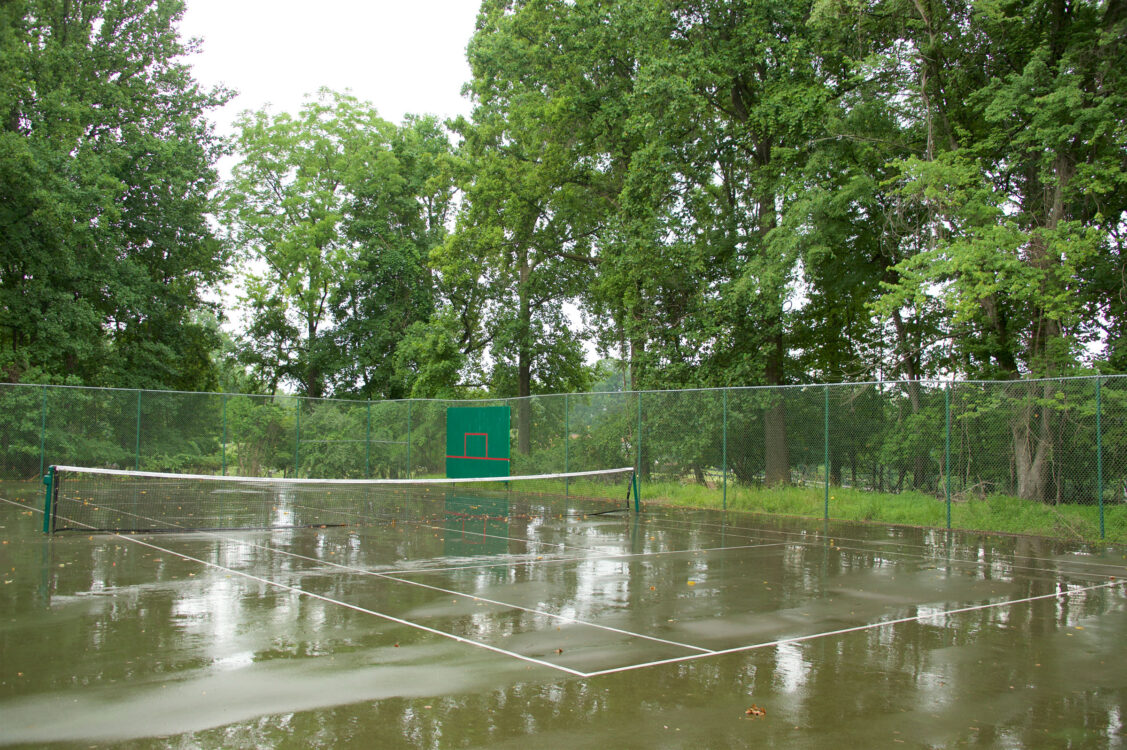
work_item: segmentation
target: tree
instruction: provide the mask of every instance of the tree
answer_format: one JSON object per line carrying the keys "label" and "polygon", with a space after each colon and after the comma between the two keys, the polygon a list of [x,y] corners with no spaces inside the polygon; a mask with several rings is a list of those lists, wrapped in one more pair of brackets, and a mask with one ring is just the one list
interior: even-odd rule
{"label": "tree", "polygon": [[[593,238],[598,227],[598,206],[587,187],[599,178],[599,169],[569,139],[576,121],[572,110],[579,105],[575,91],[543,88],[536,76],[569,62],[546,42],[556,38],[561,20],[567,24],[565,5],[554,2],[522,3],[518,13],[510,2],[484,2],[468,54],[475,77],[468,88],[476,101],[472,122],[460,121],[456,127],[464,137],[465,195],[456,230],[437,260],[448,275],[462,278],[487,290],[472,321],[480,326],[476,346],[489,349],[494,364],[491,381],[499,395],[531,396],[535,382],[542,387],[581,389],[587,384],[580,337],[571,323],[564,304],[577,302],[588,286],[594,269]],[[526,455],[530,450],[531,413],[527,399],[518,403],[518,449]],[[576,70],[562,67],[554,72],[552,81],[563,80]]]}
{"label": "tree", "polygon": [[203,388],[215,383],[207,356],[215,343],[213,330],[197,321],[204,289],[223,278],[227,257],[205,220],[221,147],[204,115],[227,100],[228,91],[200,89],[182,58],[195,47],[178,39],[176,25],[183,11],[182,2],[123,0],[62,4],[40,0],[24,0],[0,5],[0,223],[0,366],[9,380],[18,380],[30,369],[76,377],[83,383],[146,387]]}
{"label": "tree", "polygon": [[334,392],[398,399],[411,393],[418,373],[397,363],[397,348],[435,312],[438,281],[428,259],[431,251],[443,243],[453,202],[452,148],[445,130],[434,117],[410,118],[393,133],[388,143],[372,141],[352,161],[347,180],[352,197],[346,234],[356,246],[356,254],[348,274],[330,296],[330,306],[337,325],[333,336],[340,365],[333,375]]}
{"label": "tree", "polygon": [[[1120,3],[1097,3],[981,2],[972,15],[938,4],[917,6],[922,35],[913,40],[921,53],[929,128],[938,146],[924,157],[898,159],[900,195],[924,207],[931,218],[929,244],[897,266],[900,279],[881,303],[885,311],[935,295],[940,299],[967,371],[976,376],[1015,378],[1024,375],[1057,375],[1072,371],[1084,357],[1082,348],[1098,330],[1083,319],[1089,309],[1112,309],[1099,301],[1101,287],[1085,277],[1084,270],[1115,264],[1112,237],[1120,230],[1127,204],[1110,186],[1123,183],[1122,136],[1125,107],[1122,56],[1127,19]],[[1052,386],[1047,380],[1036,397],[1026,399],[1011,424],[1018,491],[1023,498],[1044,499],[1048,464],[1054,448]]]}
{"label": "tree", "polygon": [[399,398],[411,389],[411,374],[396,370],[394,352],[413,324],[427,319],[434,308],[434,278],[427,261],[430,248],[442,242],[452,199],[449,140],[435,118],[409,118],[401,128],[380,118],[372,106],[349,95],[322,90],[295,116],[260,111],[240,117],[238,147],[242,157],[223,193],[222,216],[246,262],[246,304],[249,320],[243,356],[273,393],[284,382],[293,383],[303,395],[318,397],[332,393]]}

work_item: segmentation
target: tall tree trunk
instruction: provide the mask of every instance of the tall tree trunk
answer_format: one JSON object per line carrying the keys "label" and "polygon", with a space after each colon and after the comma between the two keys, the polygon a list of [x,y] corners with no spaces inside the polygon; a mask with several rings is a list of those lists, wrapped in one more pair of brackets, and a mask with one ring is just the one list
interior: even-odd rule
{"label": "tall tree trunk", "polygon": [[[912,415],[918,415],[922,409],[922,401],[919,380],[920,376],[919,361],[920,345],[911,340],[908,329],[899,311],[892,312],[892,319],[896,333],[898,350],[902,353],[897,368],[906,380],[910,406]],[[918,447],[911,460],[913,483],[913,487],[917,489],[923,487],[928,477],[928,457],[923,447]]]}
{"label": "tall tree trunk", "polygon": [[[1021,409],[1012,426],[1014,444],[1015,470],[1017,482],[1017,495],[1023,499],[1044,502],[1046,498],[1047,480],[1047,466],[1052,444],[1050,410],[1028,402]],[[1047,400],[1051,395],[1051,383],[1046,381],[1042,387],[1042,397]]]}
{"label": "tall tree trunk", "polygon": [[[774,401],[764,413],[765,445],[765,481],[768,486],[789,483],[790,477],[789,451],[787,443],[787,433],[785,403],[782,389],[772,392],[770,398]],[[783,334],[781,328],[772,337],[772,348],[767,360],[766,379],[768,385],[777,386],[782,384],[782,377],[784,350]]]}
{"label": "tall tree trunk", "polygon": [[518,382],[518,451],[525,456],[531,453],[531,405],[530,400],[532,355],[530,349],[531,312],[528,287],[530,272],[527,253],[521,252],[518,259],[520,284],[519,289]]}
{"label": "tall tree trunk", "polygon": [[[1053,382],[1045,380],[1041,388],[1042,407],[1030,402],[1021,409],[1012,427],[1014,442],[1015,467],[1019,497],[1040,502],[1046,502],[1048,460],[1053,448],[1051,425],[1052,409],[1046,407],[1052,396]],[[1033,361],[1041,375],[1053,375],[1059,363],[1053,361],[1053,344],[1063,336],[1061,324],[1058,319],[1049,316],[1044,308],[1035,309],[1030,347]],[[1063,194],[1076,170],[1067,156],[1059,155],[1054,162],[1055,182],[1045,221],[1045,230],[1053,231],[1064,217]],[[1058,294],[1060,290],[1051,286],[1054,277],[1053,270],[1060,261],[1047,250],[1045,237],[1039,232],[1034,232],[1029,243],[1029,263],[1042,273],[1045,296]]]}

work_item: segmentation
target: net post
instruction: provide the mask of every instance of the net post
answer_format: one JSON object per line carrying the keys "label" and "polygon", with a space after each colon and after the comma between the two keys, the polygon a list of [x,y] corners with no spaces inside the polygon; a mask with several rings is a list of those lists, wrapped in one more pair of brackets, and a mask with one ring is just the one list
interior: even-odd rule
{"label": "net post", "polygon": [[228,433],[227,428],[227,400],[228,396],[225,392],[222,397],[222,426],[223,430],[222,455],[222,465],[221,474],[226,477],[227,461],[226,453]]}
{"label": "net post", "polygon": [[722,509],[726,511],[727,503],[727,459],[728,437],[728,389],[725,388],[722,392],[722,411],[723,415],[722,430],[722,482],[723,486],[722,495]]}
{"label": "net post", "polygon": [[47,410],[47,386],[43,384],[42,389],[41,420],[40,460],[40,471],[39,473],[41,477],[45,475],[45,454],[46,432]]}
{"label": "net post", "polygon": [[637,472],[632,472],[631,481],[634,492],[634,508],[636,514],[641,511],[640,503],[640,486]]}
{"label": "net post", "polygon": [[365,445],[365,477],[369,479],[371,475],[370,468],[370,448],[371,442],[370,438],[371,428],[371,400],[368,398],[366,405],[366,422]]}
{"label": "net post", "polygon": [[49,535],[53,530],[53,505],[52,501],[54,494],[54,490],[56,471],[55,466],[51,466],[46,474],[42,474],[42,481],[45,486],[43,532]]}
{"label": "net post", "polygon": [[138,389],[137,394],[136,417],[136,431],[135,454],[135,469],[140,471],[140,453],[141,431],[141,409],[142,391]]}
{"label": "net post", "polygon": [[408,399],[407,406],[407,422],[406,469],[405,478],[411,478],[411,413],[412,401]]}
{"label": "net post", "polygon": [[946,506],[946,527],[949,531],[952,527],[951,482],[950,450],[951,446],[951,395],[952,383],[949,381],[944,391],[945,411],[945,458],[944,462]]}
{"label": "net post", "polygon": [[300,454],[300,397],[295,397],[295,406],[295,466],[293,476],[298,477]]}
{"label": "net post", "polygon": [[1099,509],[1100,535],[1101,540],[1105,539],[1105,514],[1103,484],[1102,435],[1102,410],[1101,377],[1097,374],[1096,381],[1096,432],[1097,454],[1097,493]]}
{"label": "net post", "polygon": [[829,384],[824,384],[824,472],[825,476],[824,489],[824,520],[828,522],[829,516],[830,467],[829,444],[829,413],[830,401]]}

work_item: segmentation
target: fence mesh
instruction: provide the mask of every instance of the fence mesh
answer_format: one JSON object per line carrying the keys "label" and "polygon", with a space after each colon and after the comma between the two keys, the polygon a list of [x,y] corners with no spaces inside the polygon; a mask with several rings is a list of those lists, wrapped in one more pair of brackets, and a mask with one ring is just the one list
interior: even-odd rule
{"label": "fence mesh", "polygon": [[[1127,376],[994,382],[893,382],[650,392],[583,393],[474,401],[475,405],[508,405],[511,409],[512,472],[522,474],[585,471],[632,465],[638,469],[643,500],[820,517],[1039,534],[1073,539],[1127,541]],[[446,409],[465,401],[419,400],[376,402],[252,395],[186,393],[27,385],[0,385],[0,478],[35,479],[49,464],[259,477],[405,478],[444,476]]]}

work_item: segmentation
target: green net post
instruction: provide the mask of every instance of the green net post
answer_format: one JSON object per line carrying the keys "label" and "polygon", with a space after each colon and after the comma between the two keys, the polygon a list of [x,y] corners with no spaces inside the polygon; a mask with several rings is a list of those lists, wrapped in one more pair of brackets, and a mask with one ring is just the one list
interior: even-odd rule
{"label": "green net post", "polygon": [[228,437],[227,418],[227,394],[223,394],[222,399],[222,428],[223,432],[222,443],[222,467],[221,472],[223,476],[226,476],[227,464],[227,441]]}
{"label": "green net post", "polygon": [[140,455],[141,433],[141,410],[142,390],[137,390],[136,422],[135,462],[135,469],[140,471]]}
{"label": "green net post", "polygon": [[[568,408],[569,404],[568,394],[564,393],[564,471],[566,474],[569,470],[569,453],[570,433]],[[565,476],[565,497],[569,497],[569,479]]]}
{"label": "green net post", "polygon": [[40,476],[45,476],[45,453],[46,437],[47,415],[47,387],[45,384],[42,388],[41,419],[40,459]]}
{"label": "green net post", "polygon": [[411,478],[411,411],[412,403],[409,399],[407,403],[407,424],[406,457],[406,478]]}
{"label": "green net post", "polygon": [[640,501],[640,484],[637,472],[633,472],[631,481],[633,485],[634,499],[634,510],[636,514],[641,511]]}
{"label": "green net post", "polygon": [[829,384],[824,385],[824,471],[825,475],[824,498],[824,520],[828,522],[829,516],[830,469],[829,436],[829,419],[830,395]]}
{"label": "green net post", "polygon": [[366,421],[365,444],[365,477],[369,479],[371,475],[370,468],[370,456],[371,434],[371,402],[369,398],[366,404]]}
{"label": "green net post", "polygon": [[1097,493],[1099,509],[1100,537],[1102,541],[1105,537],[1105,514],[1103,484],[1102,439],[1102,426],[1101,422],[1102,412],[1101,379],[1098,375],[1096,381],[1096,427],[1097,459]]}
{"label": "green net post", "polygon": [[52,520],[52,503],[55,474],[55,467],[51,466],[48,472],[43,475],[42,480],[45,486],[43,533],[50,533],[53,527]]}
{"label": "green net post", "polygon": [[944,462],[946,507],[946,527],[949,531],[952,525],[951,484],[951,466],[950,462],[951,434],[951,391],[952,385],[949,381],[944,392],[945,416],[945,457]]}
{"label": "green net post", "polygon": [[728,390],[724,389],[722,393],[722,483],[723,487],[722,494],[722,508],[726,511],[727,503],[727,482],[728,478],[727,459],[728,437]]}
{"label": "green net post", "polygon": [[296,398],[295,401],[296,406],[295,411],[295,464],[293,476],[296,478],[298,476],[300,456],[300,409],[301,405],[300,398]]}

